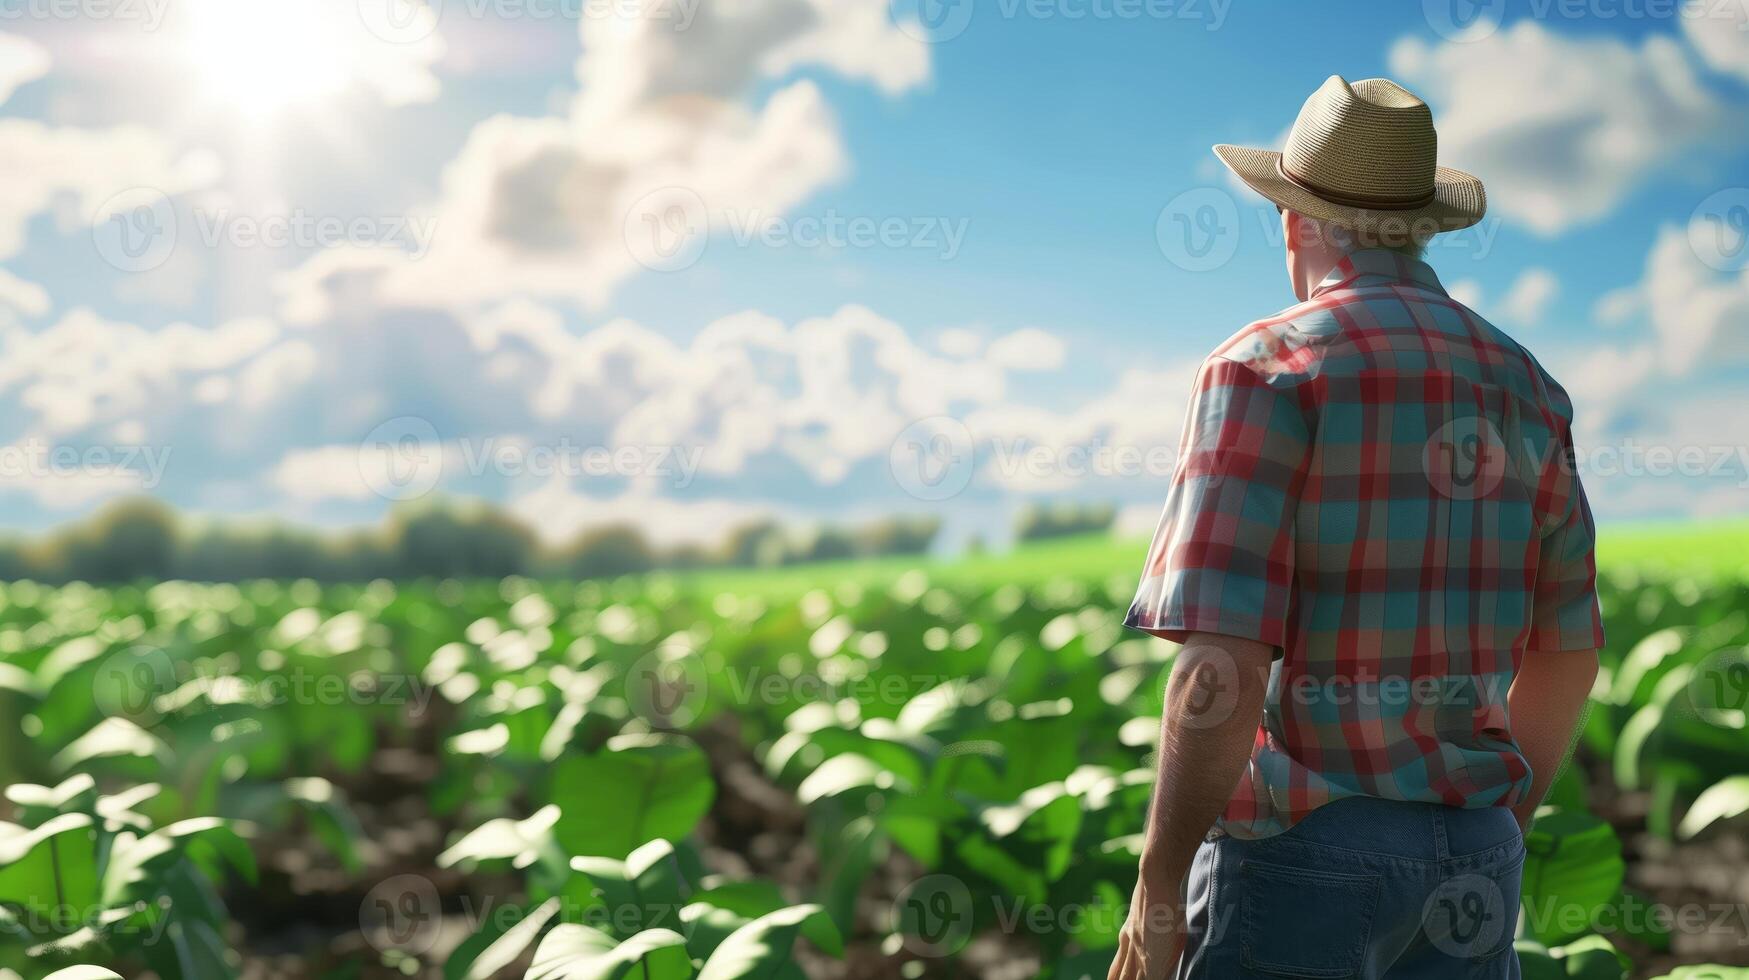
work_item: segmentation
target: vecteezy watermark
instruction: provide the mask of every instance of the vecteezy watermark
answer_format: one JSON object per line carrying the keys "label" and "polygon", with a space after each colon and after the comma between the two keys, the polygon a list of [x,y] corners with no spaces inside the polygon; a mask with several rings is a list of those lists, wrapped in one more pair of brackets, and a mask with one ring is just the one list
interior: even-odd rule
{"label": "vecteezy watermark", "polygon": [[264,215],[238,213],[226,207],[213,210],[195,209],[193,222],[201,244],[210,249],[225,245],[240,249],[266,248],[326,249],[346,246],[365,247],[396,247],[405,251],[410,259],[417,261],[425,256],[436,234],[437,218],[388,214],[347,216],[316,214],[303,209]]}
{"label": "vecteezy watermark", "polygon": [[417,499],[432,491],[442,480],[453,477],[610,478],[650,478],[664,481],[675,490],[688,488],[702,465],[704,447],[671,445],[604,445],[579,443],[566,436],[548,444],[507,437],[465,437],[443,441],[431,421],[417,416],[400,416],[373,427],[357,448],[358,475],[366,488],[385,499],[400,501]]}
{"label": "vecteezy watermark", "polygon": [[1643,936],[1656,932],[1695,935],[1714,933],[1736,937],[1739,943],[1749,937],[1749,904],[1736,902],[1688,903],[1676,905],[1649,901],[1627,890],[1614,902],[1595,906],[1550,895],[1534,899],[1527,896],[1522,904],[1523,914],[1537,934],[1575,934],[1592,931],[1608,936],[1616,935]]}
{"label": "vecteezy watermark", "polygon": [[957,257],[966,239],[970,218],[941,215],[902,216],[853,215],[830,209],[822,213],[791,216],[750,209],[728,208],[713,212],[698,191],[679,185],[655,189],[637,197],[621,216],[622,240],[635,262],[653,271],[674,272],[689,268],[703,258],[715,220],[717,229],[727,230],[730,245],[742,247],[854,250],[887,249],[931,252],[945,262]]}
{"label": "vecteezy watermark", "polygon": [[423,716],[436,689],[417,674],[358,670],[347,676],[333,671],[311,671],[299,666],[249,675],[198,673],[190,661],[173,661],[164,650],[148,645],[135,645],[106,655],[92,676],[93,702],[104,715],[151,724],[166,706],[165,698],[205,698],[209,703],[272,707],[290,704],[321,707],[404,706],[414,715]]}
{"label": "vecteezy watermark", "polygon": [[1175,265],[1189,272],[1202,272],[1221,267],[1232,258],[1239,244],[1240,224],[1237,205],[1232,195],[1216,187],[1201,187],[1181,192],[1163,207],[1156,220],[1155,235],[1160,251]]}
{"label": "vecteezy watermark", "polygon": [[92,478],[125,480],[140,490],[154,490],[160,485],[171,461],[172,448],[167,446],[121,445],[93,445],[81,446],[47,443],[35,437],[0,447],[0,482]]}
{"label": "vecteezy watermark", "polygon": [[731,209],[724,214],[732,240],[738,246],[757,244],[772,248],[788,247],[805,248],[915,250],[933,252],[943,261],[950,261],[956,257],[965,239],[970,219],[941,216],[918,216],[914,217],[846,215],[829,208],[824,214],[791,217],[765,214],[756,210],[741,211]]}
{"label": "vecteezy watermark", "polygon": [[914,498],[925,501],[942,501],[956,496],[969,485],[977,464],[972,434],[963,422],[950,416],[932,416],[913,422],[900,432],[889,449],[889,471],[898,486]]}
{"label": "vecteezy watermark", "polygon": [[640,195],[624,211],[621,218],[622,239],[634,261],[652,271],[673,272],[690,267],[703,256],[709,237],[709,213],[703,198],[693,189],[678,185],[659,188]]}
{"label": "vecteezy watermark", "polygon": [[916,40],[926,43],[941,43],[962,35],[979,12],[1006,20],[1026,19],[1071,21],[1184,21],[1198,24],[1206,31],[1217,31],[1225,22],[1233,0],[888,0],[889,18],[901,31]]}
{"label": "vecteezy watermark", "polygon": [[416,956],[429,950],[441,934],[441,901],[434,882],[419,874],[400,874],[386,879],[371,888],[359,906],[359,923],[361,932],[372,946],[380,951],[393,950]]}
{"label": "vecteezy watermark", "polygon": [[900,891],[893,902],[892,911],[893,932],[901,936],[903,948],[917,956],[934,957],[952,955],[966,944],[973,929],[973,903],[969,889],[959,878],[945,874],[933,874],[917,879]]}
{"label": "vecteezy watermark", "polygon": [[[404,250],[413,261],[425,256],[436,234],[437,219],[388,214],[347,216],[316,213],[303,209],[267,214],[241,213],[226,207],[214,209],[195,208],[192,212],[195,241],[209,250],[225,246],[235,249],[295,249],[316,250],[343,247],[392,247]],[[149,271],[163,265],[185,237],[183,224],[168,194],[153,188],[134,188],[117,194],[104,203],[93,216],[92,232],[94,247],[103,260],[120,271],[134,273]]]}
{"label": "vecteezy watermark", "polygon": [[[1528,17],[1536,21],[1565,20],[1611,21],[1669,21],[1678,18],[1717,18],[1740,23],[1744,21],[1744,0],[1529,0],[1524,9]],[[1423,0],[1423,17],[1436,34],[1450,41],[1461,43],[1481,41],[1493,35],[1502,25],[1507,5],[1505,0]]]}
{"label": "vecteezy watermark", "polygon": [[1173,670],[1172,689],[1169,693],[1167,715],[1170,722],[1197,730],[1215,727],[1230,719],[1237,707],[1240,689],[1239,669],[1233,657],[1219,646],[1194,643],[1184,647],[1179,654]]}
{"label": "vecteezy watermark", "polygon": [[1497,428],[1485,416],[1469,416],[1453,419],[1440,426],[1424,444],[1423,465],[1429,480],[1441,495],[1456,500],[1474,500],[1493,496],[1499,489],[1508,465],[1507,447]]}
{"label": "vecteezy watermark", "polygon": [[1697,664],[1691,674],[1688,685],[1689,699],[1696,712],[1709,721],[1722,727],[1742,729],[1749,726],[1749,647],[1730,647],[1713,652]]}
{"label": "vecteezy watermark", "polygon": [[100,21],[138,24],[147,32],[157,31],[171,0],[0,0],[0,23],[22,21]]}
{"label": "vecteezy watermark", "polygon": [[[1204,186],[1183,191],[1167,202],[1156,216],[1155,237],[1160,252],[1175,266],[1189,272],[1205,272],[1224,267],[1236,253],[1242,241],[1251,236],[1273,249],[1286,245],[1286,231],[1274,205],[1266,201],[1242,204],[1229,189],[1217,186]],[[1461,254],[1479,260],[1487,258],[1502,224],[1498,218],[1487,218],[1466,227],[1454,227],[1455,221],[1431,217],[1405,218],[1399,227],[1386,232],[1394,238],[1424,242],[1428,253]],[[1316,244],[1325,226],[1304,221],[1298,225],[1301,244]]]}
{"label": "vecteezy watermark", "polygon": [[1505,0],[1423,0],[1423,14],[1426,21],[1436,34],[1448,40],[1464,42],[1480,40],[1493,34],[1499,27],[1504,14]]}
{"label": "vecteezy watermark", "polygon": [[174,250],[178,234],[177,214],[168,196],[155,188],[133,188],[116,194],[102,204],[92,217],[92,232],[94,247],[102,259],[120,271],[134,273],[153,270],[167,261]]}
{"label": "vecteezy watermark", "polygon": [[1447,955],[1462,960],[1473,960],[1497,951],[1510,942],[1518,911],[1516,906],[1509,907],[1503,890],[1494,879],[1485,875],[1470,873],[1443,880],[1428,898],[1423,909],[1423,929],[1434,948]]}
{"label": "vecteezy watermark", "polygon": [[646,654],[633,663],[624,676],[626,701],[634,713],[656,727],[675,729],[688,727],[700,718],[708,698],[709,680],[702,658],[688,650],[664,650],[659,648]]}
{"label": "vecteezy watermark", "polygon": [[683,648],[659,648],[641,656],[623,675],[627,703],[637,715],[657,728],[685,729],[700,720],[713,695],[724,704],[741,709],[754,704],[769,706],[805,703],[838,703],[850,698],[863,705],[884,705],[899,709],[929,692],[941,690],[954,679],[950,676],[930,674],[868,673],[865,660],[851,659],[864,669],[834,672],[827,661],[820,670],[793,675],[752,666],[739,668],[721,667],[707,668],[703,656]]}
{"label": "vecteezy watermark", "polygon": [[1734,273],[1749,267],[1749,187],[1733,187],[1720,190],[1703,199],[1692,212],[1687,227],[1687,237],[1693,254],[1706,265],[1721,272]]}
{"label": "vecteezy watermark", "polygon": [[690,29],[702,0],[356,0],[360,18],[373,35],[392,44],[410,44],[431,36],[445,19],[462,17],[473,20],[557,22],[612,21],[661,25],[674,33]]}

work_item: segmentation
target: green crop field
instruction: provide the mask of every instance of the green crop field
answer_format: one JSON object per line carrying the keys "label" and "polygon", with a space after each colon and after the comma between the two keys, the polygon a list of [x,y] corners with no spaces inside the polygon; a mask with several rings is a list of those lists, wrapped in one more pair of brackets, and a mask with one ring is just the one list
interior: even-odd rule
{"label": "green crop field", "polygon": [[[85,963],[162,978],[253,977],[1103,977],[1132,884],[1163,692],[1176,647],[1120,628],[1144,544],[1086,537],[947,562],[886,561],[583,582],[163,584],[116,588],[0,585],[0,975],[33,978]],[[1749,977],[1749,734],[1748,524],[1693,529],[1634,529],[1605,539],[1601,588],[1610,641],[1577,758],[1530,836],[1520,949],[1527,977]]]}

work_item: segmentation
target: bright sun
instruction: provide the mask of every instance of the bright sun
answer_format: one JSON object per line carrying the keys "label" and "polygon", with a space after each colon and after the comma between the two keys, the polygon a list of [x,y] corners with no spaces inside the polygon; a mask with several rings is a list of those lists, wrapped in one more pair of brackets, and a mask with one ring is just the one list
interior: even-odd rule
{"label": "bright sun", "polygon": [[351,25],[340,22],[332,4],[315,0],[200,0],[190,12],[187,54],[209,96],[251,113],[268,113],[337,94],[348,84],[346,32]]}

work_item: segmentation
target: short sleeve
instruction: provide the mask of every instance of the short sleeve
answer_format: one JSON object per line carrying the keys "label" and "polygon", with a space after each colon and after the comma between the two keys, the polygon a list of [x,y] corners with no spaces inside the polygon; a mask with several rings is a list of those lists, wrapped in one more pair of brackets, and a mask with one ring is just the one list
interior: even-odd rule
{"label": "short sleeve", "polygon": [[1128,626],[1180,642],[1191,632],[1212,632],[1284,647],[1294,566],[1294,522],[1309,455],[1310,435],[1295,392],[1273,388],[1247,365],[1217,356],[1204,363],[1194,389],[1178,458],[1161,521],[1152,542],[1138,591],[1125,620]]}
{"label": "short sleeve", "polygon": [[[1584,489],[1576,471],[1570,471],[1571,497],[1564,520],[1541,539],[1533,603],[1531,629],[1526,648],[1533,651],[1594,650],[1603,647],[1604,635],[1596,590],[1595,525]],[[1572,457],[1569,450],[1563,457],[1569,467]]]}

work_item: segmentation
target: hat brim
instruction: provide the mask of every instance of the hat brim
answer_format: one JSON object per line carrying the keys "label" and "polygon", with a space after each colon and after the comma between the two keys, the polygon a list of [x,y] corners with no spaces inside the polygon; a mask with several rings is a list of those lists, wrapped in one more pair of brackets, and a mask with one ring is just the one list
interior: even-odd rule
{"label": "hat brim", "polygon": [[1436,167],[1434,196],[1429,203],[1410,209],[1369,209],[1340,204],[1325,199],[1288,179],[1280,170],[1281,152],[1219,143],[1212,148],[1219,159],[1248,186],[1277,205],[1312,218],[1361,231],[1434,233],[1458,230],[1476,224],[1486,213],[1486,197],[1481,180],[1472,175],[1449,167]]}

